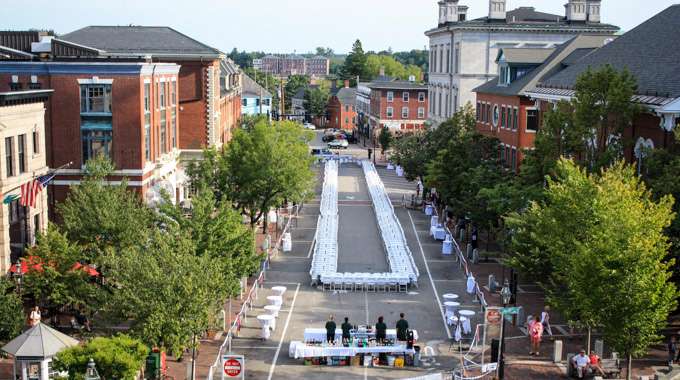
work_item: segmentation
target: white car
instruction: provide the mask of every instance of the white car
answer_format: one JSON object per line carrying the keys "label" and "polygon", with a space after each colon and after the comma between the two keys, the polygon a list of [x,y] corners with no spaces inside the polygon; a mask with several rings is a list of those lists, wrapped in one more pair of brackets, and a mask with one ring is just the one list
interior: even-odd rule
{"label": "white car", "polygon": [[342,148],[347,149],[349,145],[348,141],[344,139],[339,140],[337,139],[328,143],[328,148],[331,149],[338,149]]}
{"label": "white car", "polygon": [[315,125],[314,125],[310,123],[304,123],[303,126],[304,129],[313,130],[317,129],[316,128]]}

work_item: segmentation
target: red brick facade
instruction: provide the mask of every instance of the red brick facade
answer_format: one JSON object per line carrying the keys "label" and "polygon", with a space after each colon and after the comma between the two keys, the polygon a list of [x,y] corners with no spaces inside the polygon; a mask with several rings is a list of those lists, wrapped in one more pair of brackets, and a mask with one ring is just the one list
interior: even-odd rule
{"label": "red brick facade", "polygon": [[[386,126],[393,130],[401,131],[401,133],[414,133],[422,129],[426,121],[428,105],[427,87],[417,88],[380,88],[376,86],[371,86],[370,126],[374,131],[379,130]],[[411,86],[421,86],[415,85],[411,84]]]}

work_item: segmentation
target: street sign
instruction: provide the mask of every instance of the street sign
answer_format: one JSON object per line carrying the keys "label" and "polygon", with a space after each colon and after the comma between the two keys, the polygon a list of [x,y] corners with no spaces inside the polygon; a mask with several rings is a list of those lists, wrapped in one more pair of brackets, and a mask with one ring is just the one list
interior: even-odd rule
{"label": "street sign", "polygon": [[511,314],[505,314],[503,315],[508,322],[512,323],[513,319],[513,315]]}
{"label": "street sign", "polygon": [[508,308],[504,308],[500,309],[500,314],[515,314],[519,313],[519,307],[510,307]]}
{"label": "street sign", "polygon": [[496,370],[497,368],[498,363],[494,362],[495,363],[491,363],[482,366],[482,372],[486,373],[489,372]]}
{"label": "street sign", "polygon": [[244,355],[222,355],[222,364],[223,366],[222,379],[244,379]]}
{"label": "street sign", "polygon": [[501,315],[499,310],[493,309],[488,309],[486,319],[487,323],[492,324],[498,324],[501,320]]}

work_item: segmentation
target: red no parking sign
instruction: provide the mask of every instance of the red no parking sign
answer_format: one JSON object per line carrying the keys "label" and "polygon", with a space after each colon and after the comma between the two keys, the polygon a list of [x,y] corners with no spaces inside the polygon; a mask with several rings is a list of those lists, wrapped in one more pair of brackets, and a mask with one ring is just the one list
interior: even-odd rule
{"label": "red no parking sign", "polygon": [[223,372],[222,379],[244,378],[244,357],[241,355],[223,355],[222,358],[223,368]]}

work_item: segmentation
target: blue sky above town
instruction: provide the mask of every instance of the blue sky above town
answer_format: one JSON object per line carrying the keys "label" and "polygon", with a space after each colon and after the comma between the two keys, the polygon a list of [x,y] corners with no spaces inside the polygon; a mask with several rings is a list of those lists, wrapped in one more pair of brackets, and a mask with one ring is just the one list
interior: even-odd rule
{"label": "blue sky above town", "polygon": [[[261,0],[257,1],[217,0],[178,1],[174,0],[123,0],[94,2],[81,0],[34,0],[30,4],[15,1],[4,4],[0,12],[2,16],[1,30],[23,30],[31,28],[52,29],[61,35],[89,25],[125,25],[170,26],[204,43],[227,52],[234,48],[251,51],[308,53],[318,46],[329,47],[340,53],[348,52],[356,38],[361,39],[365,50],[386,50],[389,46],[395,51],[421,49],[428,44],[424,31],[435,27],[438,15],[437,0],[347,0],[339,1],[317,0]],[[602,0],[602,22],[614,24],[625,30],[629,30],[678,1],[668,0]],[[508,10],[523,6],[532,6],[542,12],[564,15],[564,0],[508,0]],[[461,0],[460,4],[469,5],[469,19],[485,16],[488,12],[488,0]]]}

